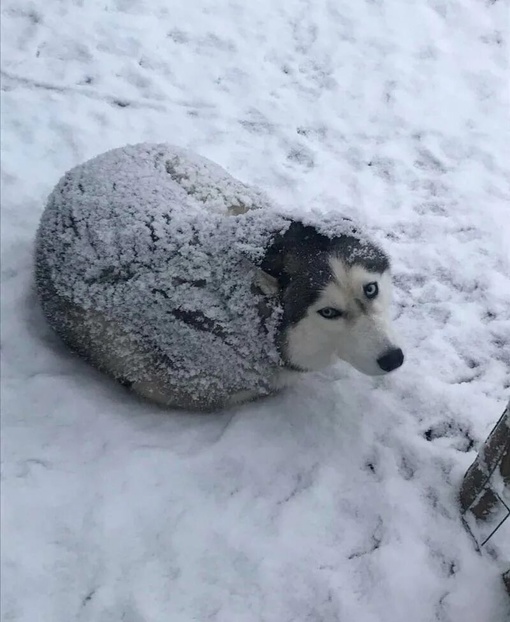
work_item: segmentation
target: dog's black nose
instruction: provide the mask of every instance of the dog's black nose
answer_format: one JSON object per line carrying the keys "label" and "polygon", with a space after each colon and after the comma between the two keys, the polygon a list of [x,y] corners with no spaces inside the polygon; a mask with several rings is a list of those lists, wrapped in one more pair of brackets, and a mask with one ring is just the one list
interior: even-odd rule
{"label": "dog's black nose", "polygon": [[402,350],[400,348],[391,350],[384,355],[377,359],[377,363],[383,371],[388,372],[392,371],[396,369],[402,365],[404,360],[404,355]]}

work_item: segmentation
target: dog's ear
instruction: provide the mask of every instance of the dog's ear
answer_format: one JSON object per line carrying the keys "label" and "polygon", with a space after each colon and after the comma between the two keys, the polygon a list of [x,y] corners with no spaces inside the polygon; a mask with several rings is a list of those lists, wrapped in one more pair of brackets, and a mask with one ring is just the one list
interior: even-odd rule
{"label": "dog's ear", "polygon": [[254,283],[264,295],[272,297],[277,295],[280,289],[279,281],[275,277],[270,275],[268,272],[258,269],[256,273]]}
{"label": "dog's ear", "polygon": [[265,254],[260,267],[263,272],[278,283],[281,288],[284,284],[284,281],[290,277],[289,270],[289,252],[298,245],[299,231],[302,227],[301,223],[292,222],[286,231],[282,234],[278,234],[271,242]]}
{"label": "dog's ear", "polygon": [[314,227],[298,222],[292,222],[286,232],[277,236],[270,245],[261,264],[261,270],[278,283],[280,288],[285,287],[289,280],[303,268],[303,264],[310,261],[313,256],[327,249],[329,240],[324,236],[318,233]]}

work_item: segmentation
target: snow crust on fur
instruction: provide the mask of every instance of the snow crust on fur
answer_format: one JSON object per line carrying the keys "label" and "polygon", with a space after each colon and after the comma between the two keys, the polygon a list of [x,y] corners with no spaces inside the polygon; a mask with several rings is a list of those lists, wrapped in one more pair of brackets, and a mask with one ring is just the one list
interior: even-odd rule
{"label": "snow crust on fur", "polygon": [[[269,230],[283,229],[286,221],[267,210],[225,218],[231,206],[268,207],[262,194],[238,182],[212,163],[175,148],[162,145],[136,145],[110,151],[75,168],[64,176],[51,195],[39,229],[37,262],[47,264],[56,293],[82,308],[102,312],[138,340],[161,353],[160,359],[170,365],[172,377],[197,396],[214,396],[247,388],[267,391],[271,370],[280,363],[273,337],[280,309],[276,303],[263,326],[257,314],[257,299],[250,288],[257,258],[267,242]],[[146,371],[145,361],[132,370],[130,381],[144,380]]]}
{"label": "snow crust on fur", "polygon": [[[263,193],[236,180],[215,164],[180,148],[167,145],[141,144],[112,150],[74,168],[62,178],[50,196],[38,233],[36,268],[41,296],[44,300],[49,280],[57,295],[82,309],[99,312],[147,347],[150,359],[157,351],[160,374],[166,374],[197,399],[212,404],[230,394],[242,390],[255,390],[262,395],[269,392],[275,369],[282,365],[276,345],[276,334],[281,310],[277,298],[266,300],[267,317],[260,318],[261,293],[254,293],[255,272],[271,240],[287,230],[290,219],[281,214]],[[329,237],[350,234],[355,230],[349,219],[316,214],[315,218],[308,215],[303,219]],[[129,382],[143,381],[147,377],[148,361],[143,359],[133,364]],[[54,325],[65,322],[65,318],[48,317]],[[55,326],[65,338],[65,329]]]}

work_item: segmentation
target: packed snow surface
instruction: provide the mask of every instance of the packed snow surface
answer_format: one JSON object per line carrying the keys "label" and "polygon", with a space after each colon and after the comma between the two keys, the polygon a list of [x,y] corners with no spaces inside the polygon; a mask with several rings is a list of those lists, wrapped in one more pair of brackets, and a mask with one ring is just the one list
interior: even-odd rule
{"label": "packed snow surface", "polygon": [[[463,474],[506,405],[510,383],[510,228],[509,209],[508,4],[501,0],[358,1],[294,0],[283,2],[128,0],[3,0],[2,11],[2,617],[7,621],[187,622],[193,620],[264,622],[504,622],[510,614],[500,575],[509,564],[510,524],[504,524],[480,555],[461,525],[455,498]],[[164,411],[131,395],[68,352],[44,320],[33,291],[33,248],[36,229],[48,196],[66,170],[109,149],[139,142],[169,142],[211,158],[236,178],[262,189],[286,210],[339,210],[358,219],[391,256],[395,283],[395,325],[405,339],[406,362],[398,372],[381,379],[368,378],[343,365],[315,375],[278,397],[223,414],[202,416]]]}

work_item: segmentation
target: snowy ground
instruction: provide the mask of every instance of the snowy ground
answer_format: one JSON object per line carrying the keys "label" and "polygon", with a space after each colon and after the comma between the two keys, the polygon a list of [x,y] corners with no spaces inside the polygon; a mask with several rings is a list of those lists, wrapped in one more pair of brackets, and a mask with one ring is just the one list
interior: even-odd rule
{"label": "snowy ground", "polygon": [[[504,1],[464,0],[282,0],[198,0],[183,3],[164,0],[4,0],[2,12],[2,283],[3,565],[2,614],[5,622],[183,622],[209,620],[221,622],[503,622],[510,611],[498,576],[508,560],[503,544],[510,534],[507,523],[482,557],[476,553],[458,518],[456,496],[461,476],[502,411],[510,388],[510,230],[509,211],[508,8]],[[168,413],[135,399],[66,352],[44,324],[31,289],[31,243],[47,194],[66,169],[108,148],[141,141],[171,141],[212,158],[242,180],[258,184],[283,204],[351,205],[393,257],[396,288],[395,320],[406,341],[406,367],[384,380],[369,379],[341,365],[270,401],[213,417]]]}

